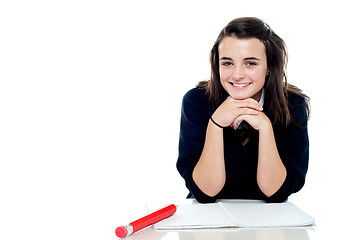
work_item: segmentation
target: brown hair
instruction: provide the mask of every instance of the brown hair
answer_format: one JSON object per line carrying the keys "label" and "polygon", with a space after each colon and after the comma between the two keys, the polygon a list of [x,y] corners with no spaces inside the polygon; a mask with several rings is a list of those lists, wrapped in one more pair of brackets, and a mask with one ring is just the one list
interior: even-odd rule
{"label": "brown hair", "polygon": [[268,116],[273,123],[278,122],[282,123],[286,125],[292,120],[289,111],[287,102],[288,98],[288,94],[293,94],[301,96],[305,99],[307,107],[307,113],[309,117],[309,98],[301,90],[294,86],[287,83],[286,69],[287,65],[287,50],[284,41],[263,21],[257,18],[244,17],[246,18],[238,18],[233,20],[224,27],[220,33],[210,53],[211,73],[211,77],[209,81],[205,81],[199,82],[198,87],[204,89],[208,96],[214,111],[221,104],[226,97],[227,93],[222,86],[220,81],[219,66],[219,56],[218,47],[223,38],[229,36],[235,36],[240,39],[255,38],[259,39],[265,46],[269,73],[266,77],[264,86],[265,94],[265,107],[268,111]]}

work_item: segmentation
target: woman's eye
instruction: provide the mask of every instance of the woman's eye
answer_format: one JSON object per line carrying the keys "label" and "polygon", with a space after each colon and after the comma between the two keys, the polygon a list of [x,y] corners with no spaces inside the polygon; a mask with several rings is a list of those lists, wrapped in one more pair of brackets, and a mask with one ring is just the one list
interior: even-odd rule
{"label": "woman's eye", "polygon": [[224,66],[229,66],[233,64],[230,62],[222,62],[223,67]]}
{"label": "woman's eye", "polygon": [[253,66],[258,65],[254,62],[247,62],[246,65],[249,66]]}

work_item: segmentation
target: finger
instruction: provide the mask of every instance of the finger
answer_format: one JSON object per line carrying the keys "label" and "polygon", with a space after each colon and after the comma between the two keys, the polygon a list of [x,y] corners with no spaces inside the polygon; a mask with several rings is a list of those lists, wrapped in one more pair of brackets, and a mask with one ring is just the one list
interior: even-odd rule
{"label": "finger", "polygon": [[243,120],[244,122],[244,119],[245,115],[243,115],[238,117],[233,121],[233,123],[231,125],[233,129],[237,129],[239,125]]}
{"label": "finger", "polygon": [[236,114],[237,116],[242,115],[257,115],[261,112],[258,110],[257,110],[247,107],[241,107],[243,108],[238,108],[234,111],[236,111]]}
{"label": "finger", "polygon": [[251,98],[247,98],[249,99],[241,100],[236,100],[234,104],[238,107],[241,108],[245,108],[245,107],[254,109],[260,111],[264,110],[263,109],[263,107],[255,100]]}

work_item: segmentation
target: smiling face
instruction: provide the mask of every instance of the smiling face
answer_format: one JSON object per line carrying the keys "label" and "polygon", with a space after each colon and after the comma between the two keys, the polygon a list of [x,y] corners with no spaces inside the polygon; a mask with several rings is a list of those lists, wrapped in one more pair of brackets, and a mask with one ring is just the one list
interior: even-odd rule
{"label": "smiling face", "polygon": [[258,101],[260,100],[262,89],[264,85],[267,72],[267,58],[264,44],[256,38],[244,39],[240,39],[236,37],[225,37],[220,43],[218,48],[219,54],[219,66],[220,80],[223,87],[232,98],[239,100],[243,100],[251,97]]}

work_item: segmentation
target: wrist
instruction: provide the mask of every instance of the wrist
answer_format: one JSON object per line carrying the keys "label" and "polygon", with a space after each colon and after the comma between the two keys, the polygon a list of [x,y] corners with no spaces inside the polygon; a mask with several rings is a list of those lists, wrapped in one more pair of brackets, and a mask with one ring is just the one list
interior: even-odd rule
{"label": "wrist", "polygon": [[217,123],[212,117],[211,115],[210,119],[213,124],[218,127],[222,129],[227,127],[228,126],[223,126]]}
{"label": "wrist", "polygon": [[269,131],[273,132],[273,127],[271,122],[269,121],[266,122],[260,126],[259,130],[258,128],[259,133],[264,132],[271,132]]}

